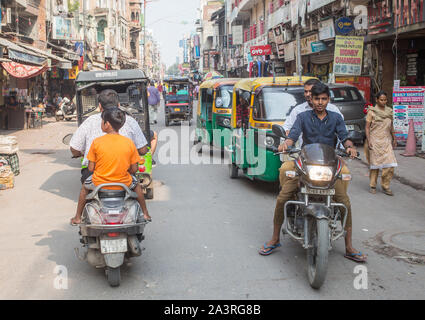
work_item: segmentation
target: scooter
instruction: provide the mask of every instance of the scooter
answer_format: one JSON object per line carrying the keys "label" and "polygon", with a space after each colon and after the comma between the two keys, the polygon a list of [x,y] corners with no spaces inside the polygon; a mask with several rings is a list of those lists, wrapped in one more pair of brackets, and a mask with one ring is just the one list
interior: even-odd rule
{"label": "scooter", "polygon": [[[108,183],[97,186],[86,198],[87,202],[84,209],[79,233],[81,237],[80,240],[85,251],[80,255],[79,248],[74,248],[79,259],[87,262],[96,268],[105,268],[106,276],[110,286],[115,287],[120,285],[120,266],[131,257],[136,257],[141,255],[143,250],[140,245],[144,237],[143,232],[147,223],[137,200],[137,194],[129,189],[125,184],[117,183]],[[102,189],[109,186],[119,186],[124,190],[116,190]]]}
{"label": "scooter", "polygon": [[57,110],[55,114],[56,121],[64,120],[69,121],[73,119],[77,119],[77,112],[75,104],[67,98],[63,98],[65,99],[61,102],[58,112]]}

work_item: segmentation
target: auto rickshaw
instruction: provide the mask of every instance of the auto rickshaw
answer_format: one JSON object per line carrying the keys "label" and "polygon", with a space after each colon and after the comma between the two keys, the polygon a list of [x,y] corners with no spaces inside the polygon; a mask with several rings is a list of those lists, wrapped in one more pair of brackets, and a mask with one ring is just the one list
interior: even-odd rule
{"label": "auto rickshaw", "polygon": [[[279,169],[281,165],[280,157],[272,151],[272,147],[278,147],[281,139],[274,135],[271,129],[273,124],[283,125],[286,118],[295,107],[305,101],[303,83],[312,77],[298,77],[264,77],[243,79],[234,84],[231,121],[232,138],[230,146],[226,148],[230,156],[229,172],[230,178],[238,178],[239,168],[245,176],[252,180],[257,179],[262,181],[271,182],[279,181]],[[242,119],[237,112],[238,105],[244,105],[248,108],[247,117]]]}
{"label": "auto rickshaw", "polygon": [[191,125],[191,121],[193,117],[193,111],[192,105],[193,101],[192,90],[192,83],[190,79],[185,77],[178,77],[174,78],[167,78],[162,81],[166,84],[167,91],[166,89],[164,96],[165,106],[165,125],[169,126],[170,122],[175,121],[189,121],[189,126]]}
{"label": "auto rickshaw", "polygon": [[231,112],[233,92],[233,85],[240,79],[234,78],[221,78],[204,81],[199,88],[199,94],[197,114],[197,127],[196,131],[195,144],[200,143],[200,145],[205,144],[213,145],[219,148],[223,148],[230,144],[231,128],[230,124],[231,120]]}
{"label": "auto rickshaw", "polygon": [[121,109],[134,118],[139,124],[148,142],[148,153],[141,157],[136,175],[139,179],[147,199],[153,199],[152,170],[152,155],[150,151],[150,137],[151,133],[149,119],[147,92],[147,85],[150,81],[145,75],[143,71],[136,69],[122,70],[98,71],[80,72],[76,79],[77,120],[79,126],[90,116],[100,112],[98,105],[98,94],[105,89],[114,89],[118,94]]}

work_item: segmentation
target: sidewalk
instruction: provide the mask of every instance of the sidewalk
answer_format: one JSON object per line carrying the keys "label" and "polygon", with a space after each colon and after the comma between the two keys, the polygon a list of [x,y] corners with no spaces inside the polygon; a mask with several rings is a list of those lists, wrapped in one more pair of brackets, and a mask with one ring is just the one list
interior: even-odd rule
{"label": "sidewalk", "polygon": [[[404,148],[399,150],[394,150],[397,160],[398,166],[395,170],[394,179],[417,190],[425,190],[425,159],[417,156],[411,157],[405,157],[401,155],[404,151]],[[368,164],[364,155],[364,151],[363,146],[358,146],[357,149],[360,153],[360,157],[365,165],[368,166]]]}

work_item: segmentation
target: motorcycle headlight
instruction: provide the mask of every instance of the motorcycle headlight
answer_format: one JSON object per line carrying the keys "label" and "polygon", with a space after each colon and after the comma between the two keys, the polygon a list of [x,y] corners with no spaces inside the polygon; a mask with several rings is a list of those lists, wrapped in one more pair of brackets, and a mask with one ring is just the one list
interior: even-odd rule
{"label": "motorcycle headlight", "polygon": [[332,167],[324,166],[307,166],[307,172],[310,179],[314,181],[331,181],[333,176]]}
{"label": "motorcycle headlight", "polygon": [[265,140],[264,138],[264,143],[266,147],[271,147],[273,146],[275,142],[273,138],[274,137],[266,136]]}

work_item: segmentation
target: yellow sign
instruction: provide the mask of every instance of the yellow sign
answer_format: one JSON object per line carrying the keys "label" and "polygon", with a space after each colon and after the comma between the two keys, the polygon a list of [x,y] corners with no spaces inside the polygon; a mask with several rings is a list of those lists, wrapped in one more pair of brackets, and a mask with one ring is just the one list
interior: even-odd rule
{"label": "yellow sign", "polygon": [[364,43],[364,37],[348,36],[336,36],[335,46],[334,61],[334,71],[335,75],[346,75],[357,76],[361,75],[362,67],[362,63]]}
{"label": "yellow sign", "polygon": [[73,68],[68,70],[69,74],[69,79],[76,79],[79,72],[79,70],[78,66],[73,66]]}
{"label": "yellow sign", "polygon": [[317,33],[301,39],[301,45],[300,43],[301,49],[301,55],[306,55],[311,54],[313,53],[312,46],[311,44],[314,42],[318,42],[319,40],[318,34]]}

